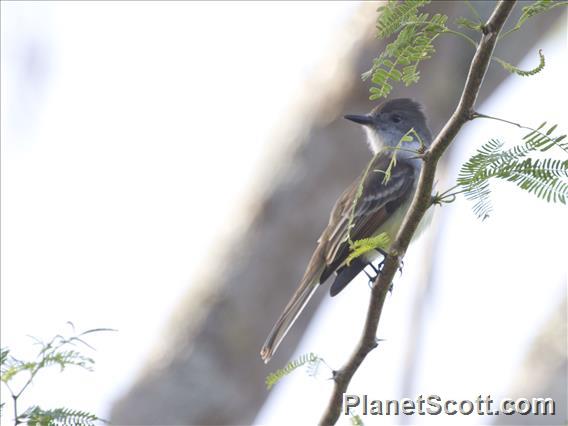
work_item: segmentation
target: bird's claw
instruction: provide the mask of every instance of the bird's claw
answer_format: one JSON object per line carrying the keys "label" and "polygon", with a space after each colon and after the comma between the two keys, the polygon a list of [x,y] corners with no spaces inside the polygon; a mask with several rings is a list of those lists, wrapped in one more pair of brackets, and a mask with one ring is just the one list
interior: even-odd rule
{"label": "bird's claw", "polygon": [[367,275],[368,279],[368,285],[370,289],[372,289],[375,281],[377,277],[377,275],[373,276],[370,274],[364,269],[364,273]]}
{"label": "bird's claw", "polygon": [[381,273],[384,266],[384,260],[375,267],[371,262],[366,266],[370,266],[374,273],[374,275],[371,274],[364,269],[363,270],[367,276],[369,280],[369,287],[372,288],[374,283],[376,280],[379,274]]}
{"label": "bird's claw", "polygon": [[[364,269],[363,270],[369,279],[368,284],[370,289],[372,289],[375,281],[378,276],[382,271],[384,267],[386,259],[387,253],[380,249],[375,249],[383,255],[383,260],[375,267],[371,262],[367,265],[372,268],[375,275],[371,274]],[[403,260],[400,260],[400,264],[398,270],[402,275],[402,269],[403,271],[404,264]],[[392,294],[394,286],[391,282],[388,292]]]}

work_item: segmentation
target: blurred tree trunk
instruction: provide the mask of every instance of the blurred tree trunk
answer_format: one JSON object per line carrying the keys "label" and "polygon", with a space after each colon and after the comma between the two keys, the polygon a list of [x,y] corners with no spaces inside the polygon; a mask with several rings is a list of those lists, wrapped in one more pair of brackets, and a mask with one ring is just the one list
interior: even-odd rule
{"label": "blurred tree trunk", "polygon": [[[115,403],[110,417],[113,424],[250,424],[267,396],[264,381],[267,374],[287,362],[325,291],[320,291],[292,329],[268,368],[260,361],[259,350],[269,330],[296,287],[321,231],[327,223],[331,207],[341,192],[363,169],[370,157],[360,129],[346,124],[340,117],[343,113],[363,113],[373,106],[368,100],[368,83],[361,83],[360,74],[370,68],[371,60],[384,45],[373,37],[377,4],[363,3],[329,54],[312,80],[318,82],[318,87],[306,87],[305,97],[282,123],[287,129],[270,142],[283,146],[281,158],[275,158],[272,171],[265,176],[271,187],[255,199],[247,231],[234,238],[226,251],[214,254],[218,260],[213,269],[202,272],[173,316],[170,327],[154,359],[127,393]],[[463,41],[450,37],[440,37],[435,58],[425,64],[420,83],[410,88],[395,89],[391,97],[410,96],[424,103],[432,130],[436,132],[455,106],[473,51]],[[536,20],[519,32],[515,43],[507,46],[506,58],[514,64],[530,49],[537,34],[549,25],[555,13]],[[493,64],[483,88],[480,102],[509,74]],[[451,18],[468,13],[462,2],[434,2],[429,8],[445,11]],[[493,2],[474,2],[484,17],[493,7]]]}

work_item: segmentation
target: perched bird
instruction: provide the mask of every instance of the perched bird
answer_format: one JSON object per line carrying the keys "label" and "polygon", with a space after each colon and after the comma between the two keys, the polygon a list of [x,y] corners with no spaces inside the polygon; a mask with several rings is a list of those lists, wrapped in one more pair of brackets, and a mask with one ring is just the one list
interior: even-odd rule
{"label": "perched bird", "polygon": [[[350,251],[349,238],[353,241],[374,236],[385,232],[393,242],[416,189],[422,161],[417,153],[422,143],[426,148],[430,145],[432,137],[420,105],[411,99],[401,98],[384,102],[365,115],[345,115],[346,119],[362,125],[367,134],[367,142],[375,157],[365,178],[365,172],[345,190],[333,207],[329,222],[317,242],[317,246],[296,291],[271,330],[260,352],[262,360],[267,364],[287,333],[317,288],[335,273],[335,279],[330,288],[330,296],[335,296],[368,265],[380,255],[378,251],[370,251],[346,264]],[[395,154],[396,160],[389,179],[385,180],[385,173]],[[411,130],[412,141],[400,141]],[[357,191],[363,178],[362,193],[357,197]],[[352,230],[347,229],[352,215]],[[353,210],[353,202],[357,198],[357,203]]]}

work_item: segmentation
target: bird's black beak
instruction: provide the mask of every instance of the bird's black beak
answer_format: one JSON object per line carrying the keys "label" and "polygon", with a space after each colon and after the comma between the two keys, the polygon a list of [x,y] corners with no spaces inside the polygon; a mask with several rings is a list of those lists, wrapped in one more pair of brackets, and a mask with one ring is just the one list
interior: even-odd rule
{"label": "bird's black beak", "polygon": [[369,125],[373,123],[373,118],[369,115],[345,115],[344,118],[346,119],[362,125]]}

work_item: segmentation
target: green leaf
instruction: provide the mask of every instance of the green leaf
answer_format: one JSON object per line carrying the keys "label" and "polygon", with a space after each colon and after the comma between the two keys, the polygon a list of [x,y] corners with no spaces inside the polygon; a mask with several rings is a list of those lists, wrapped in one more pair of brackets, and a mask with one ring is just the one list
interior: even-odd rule
{"label": "green leaf", "polygon": [[386,5],[379,8],[379,16],[377,22],[377,34],[379,38],[384,38],[396,33],[398,34],[395,40],[387,45],[384,51],[374,60],[372,69],[362,74],[364,80],[371,77],[373,83],[378,87],[371,87],[370,100],[388,97],[393,87],[391,83],[401,81],[407,86],[417,82],[420,77],[418,67],[419,63],[430,58],[435,51],[433,42],[439,35],[447,30],[446,24],[448,17],[442,14],[436,14],[432,16],[426,13],[419,13],[419,9],[429,2],[428,1],[416,0],[409,0],[402,2],[390,0]]}
{"label": "green leaf", "polygon": [[399,30],[402,25],[407,22],[416,18],[418,9],[429,3],[429,0],[418,0],[399,2],[400,1],[389,0],[386,5],[379,7],[377,11],[379,12],[377,22],[377,36],[380,38],[384,38],[388,37]]}
{"label": "green leaf", "polygon": [[306,364],[312,365],[322,360],[315,353],[309,353],[303,355],[296,359],[289,362],[285,367],[274,372],[268,375],[265,382],[267,389],[271,389],[274,385],[284,377],[288,375],[295,370],[300,367]]}
{"label": "green leaf", "polygon": [[[402,146],[404,142],[411,142],[415,140],[415,138],[419,141],[421,150],[425,148],[424,143],[414,128],[410,128],[401,138],[395,147],[389,148],[393,150],[393,154],[386,170],[375,170],[376,172],[380,172],[384,173],[383,183],[387,183],[390,179],[392,170],[396,165],[397,161],[397,154],[399,150],[403,149]],[[415,151],[416,154],[419,155],[421,151]]]}
{"label": "green leaf", "polygon": [[10,380],[18,374],[25,371],[29,372],[33,372],[37,367],[39,363],[33,362],[24,362],[11,357],[4,363],[0,380],[5,383],[9,382]]}
{"label": "green leaf", "polygon": [[538,51],[539,57],[539,64],[534,68],[530,70],[522,70],[503,60],[496,57],[491,58],[496,61],[506,70],[512,73],[514,73],[520,76],[531,76],[541,72],[545,65],[545,58],[541,50]]}
{"label": "green leaf", "polygon": [[47,367],[53,365],[58,365],[62,371],[68,366],[76,366],[81,367],[87,370],[91,371],[94,364],[94,360],[81,354],[80,352],[70,350],[68,351],[57,351],[48,354],[43,358],[41,363],[41,367]]}
{"label": "green leaf", "polygon": [[108,423],[108,421],[104,420],[89,412],[67,408],[58,408],[45,410],[36,405],[30,407],[24,412],[18,416],[18,423],[27,423],[28,426],[42,426],[63,425],[86,426],[95,426],[97,421],[98,422]]}
{"label": "green leaf", "polygon": [[538,0],[531,4],[522,8],[522,13],[518,21],[514,27],[500,35],[498,39],[502,39],[508,35],[520,29],[525,22],[529,19],[537,15],[542,13],[547,12],[553,8],[559,6],[564,6],[568,4],[568,2],[566,1]]}
{"label": "green leaf", "polygon": [[523,143],[507,150],[503,150],[503,142],[493,139],[484,144],[467,162],[462,165],[457,182],[462,188],[466,198],[474,202],[473,211],[480,218],[487,218],[491,212],[490,193],[489,181],[495,178],[512,182],[522,189],[546,201],[565,204],[568,197],[568,160],[554,159],[535,159],[528,156],[535,152],[544,152],[554,146],[558,146],[566,152],[565,146],[561,143],[565,138],[566,134],[558,137],[551,136],[557,126],[553,124],[544,134],[541,130],[547,123],[543,123],[539,128],[528,133],[523,139]]}
{"label": "green leaf", "polygon": [[346,260],[348,267],[353,260],[370,251],[378,249],[386,249],[389,245],[391,240],[387,233],[383,232],[373,237],[357,240],[353,242],[350,246],[351,251],[349,255]]}

